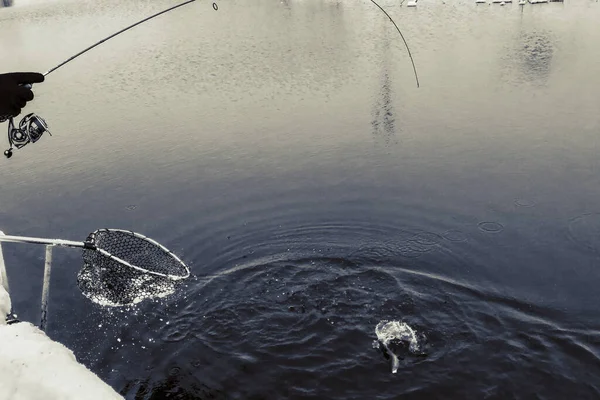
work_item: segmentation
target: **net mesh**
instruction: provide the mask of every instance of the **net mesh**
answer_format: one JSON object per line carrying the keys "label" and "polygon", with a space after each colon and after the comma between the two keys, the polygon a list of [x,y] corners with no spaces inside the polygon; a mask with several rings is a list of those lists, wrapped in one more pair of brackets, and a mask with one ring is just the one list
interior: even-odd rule
{"label": "net mesh", "polygon": [[189,273],[185,265],[166,249],[149,239],[131,232],[115,230],[99,230],[89,235],[87,241],[92,243],[97,247],[132,265],[130,266],[93,249],[84,249],[83,254],[84,265],[78,275],[78,285],[83,294],[96,303],[116,306],[134,304],[146,299],[166,296],[174,292],[177,280],[186,277]]}

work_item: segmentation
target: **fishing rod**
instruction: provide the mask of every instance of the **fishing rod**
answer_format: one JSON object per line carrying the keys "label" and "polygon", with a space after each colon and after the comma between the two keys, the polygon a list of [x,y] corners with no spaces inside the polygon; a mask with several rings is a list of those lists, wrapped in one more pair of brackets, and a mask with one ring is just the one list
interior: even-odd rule
{"label": "fishing rod", "polygon": [[[4,155],[8,158],[12,157],[12,152],[14,148],[19,149],[30,143],[34,143],[38,141],[46,131],[51,135],[47,124],[44,119],[33,113],[29,113],[21,121],[18,126],[13,122],[13,117],[0,116],[0,123],[9,120],[8,131],[8,139],[10,148],[4,151]],[[110,39],[115,37],[136,26],[161,15],[198,0],[188,0],[184,2],[159,12],[141,20],[101,40],[76,54],[52,68],[43,74],[44,77],[55,71],[78,57]],[[213,2],[213,10],[218,10],[217,4]],[[31,89],[31,84],[24,85],[24,87]]]}
{"label": "fishing rod", "polygon": [[[12,116],[0,116],[0,123],[9,120],[8,131],[8,139],[10,148],[3,152],[7,158],[11,158],[13,149],[20,149],[28,144],[37,142],[42,136],[46,132],[51,135],[47,124],[44,119],[33,113],[29,113],[21,121],[17,127],[14,122]],[[161,15],[194,2],[198,0],[188,0],[166,9],[141,20],[101,40],[67,59],[49,70],[43,74],[44,77],[55,71],[70,62],[101,44],[125,32],[134,27]],[[384,13],[393,24],[400,35],[404,43],[411,61],[418,89],[420,86],[416,68],[412,54],[405,38],[398,26],[388,13],[374,0],[369,0],[375,5]],[[211,5],[216,12],[218,9],[218,5],[214,3]],[[23,86],[30,89],[32,88],[31,83]]]}

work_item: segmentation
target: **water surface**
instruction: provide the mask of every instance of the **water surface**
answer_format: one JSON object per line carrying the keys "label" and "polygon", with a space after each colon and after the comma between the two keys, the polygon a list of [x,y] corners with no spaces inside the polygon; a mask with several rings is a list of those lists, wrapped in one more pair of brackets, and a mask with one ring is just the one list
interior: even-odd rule
{"label": "water surface", "polygon": [[[403,31],[416,61],[421,87],[417,89],[406,49],[390,21],[369,1],[230,0],[214,11],[210,2],[198,2],[133,29],[49,75],[26,110],[42,114],[54,135],[18,151],[0,166],[0,228],[8,234],[83,240],[95,229],[109,227],[135,230],[159,241],[190,264],[194,277],[173,297],[127,310],[103,309],[86,299],[75,286],[82,255],[76,250],[55,250],[48,334],[73,349],[79,359],[128,399],[189,398],[258,399],[313,398],[351,399],[442,398],[597,398],[600,393],[600,340],[598,255],[600,251],[600,168],[597,136],[600,131],[600,51],[600,5],[584,0],[536,5],[479,5],[469,1],[420,1],[417,8],[400,7],[398,2],[380,1]],[[0,11],[0,54],[3,70],[47,70],[83,48],[133,22],[174,4],[166,1],[18,1]],[[4,246],[14,305],[22,320],[38,321],[44,249],[8,243]],[[381,320],[405,321],[418,333],[424,355],[405,354],[395,375],[388,361],[372,344]]]}

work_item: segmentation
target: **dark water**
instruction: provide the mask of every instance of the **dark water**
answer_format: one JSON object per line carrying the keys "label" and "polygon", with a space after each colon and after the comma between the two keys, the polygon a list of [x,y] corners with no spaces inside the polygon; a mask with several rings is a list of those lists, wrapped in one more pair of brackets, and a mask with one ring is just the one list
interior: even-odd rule
{"label": "dark water", "polygon": [[[200,2],[136,28],[47,76],[28,109],[45,117],[54,135],[18,151],[0,166],[0,228],[8,234],[82,240],[95,229],[109,227],[135,230],[159,241],[190,265],[194,276],[175,296],[129,309],[104,309],[85,299],[75,286],[82,255],[76,250],[57,249],[51,289],[48,334],[73,349],[79,359],[128,399],[395,399],[399,398],[550,399],[592,399],[600,397],[600,270],[600,76],[600,5],[586,0],[525,6],[422,0],[416,8],[399,7],[399,2],[381,1],[404,32],[417,64],[421,86],[417,90],[407,53],[391,22],[368,1],[222,0],[216,13],[209,2]],[[163,1],[59,1],[20,1],[0,12],[0,54],[3,70],[46,70],[107,34],[175,3]],[[4,244],[15,308],[22,319],[38,322],[44,248]],[[383,320],[404,321],[417,332],[421,354],[403,352],[396,375],[381,351],[373,347],[376,325]]]}

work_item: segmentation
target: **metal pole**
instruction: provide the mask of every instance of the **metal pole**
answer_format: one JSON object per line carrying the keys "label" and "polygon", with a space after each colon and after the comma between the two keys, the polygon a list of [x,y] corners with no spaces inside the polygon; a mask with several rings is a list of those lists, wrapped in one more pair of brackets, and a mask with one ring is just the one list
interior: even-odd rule
{"label": "metal pole", "polygon": [[28,243],[29,244],[53,245],[69,247],[94,249],[94,246],[88,243],[83,242],[71,241],[59,239],[52,239],[32,237],[18,236],[4,235],[0,235],[0,242]]}
{"label": "metal pole", "polygon": [[47,245],[45,255],[45,264],[43,284],[42,294],[41,313],[41,317],[40,330],[45,331],[47,319],[47,313],[49,293],[50,280],[52,259],[52,245]]}
{"label": "metal pole", "polygon": [[[0,242],[0,285],[4,287],[4,288],[10,296],[8,277],[7,276],[5,264],[3,256],[2,247]],[[4,236],[4,232],[0,231],[0,236]]]}

